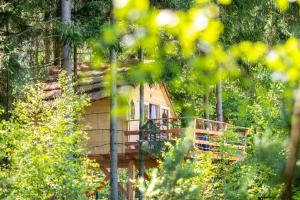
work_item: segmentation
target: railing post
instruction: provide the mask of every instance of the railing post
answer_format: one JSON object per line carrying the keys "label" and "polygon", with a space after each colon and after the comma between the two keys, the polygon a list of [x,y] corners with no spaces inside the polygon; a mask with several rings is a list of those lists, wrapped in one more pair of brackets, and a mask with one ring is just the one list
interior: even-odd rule
{"label": "railing post", "polygon": [[194,121],[193,134],[193,139],[194,137],[193,142],[193,146],[195,146],[195,142],[197,138],[196,135],[197,123],[197,119],[198,118],[194,117]]}

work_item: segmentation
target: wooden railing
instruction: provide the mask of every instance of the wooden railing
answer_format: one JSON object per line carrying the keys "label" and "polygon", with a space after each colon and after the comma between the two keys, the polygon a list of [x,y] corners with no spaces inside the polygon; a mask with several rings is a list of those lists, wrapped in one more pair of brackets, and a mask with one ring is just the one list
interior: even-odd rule
{"label": "wooden railing", "polygon": [[[216,131],[218,130],[220,125],[222,126],[221,130],[218,131],[226,131],[227,129],[231,129],[242,130],[240,131],[245,132],[249,131],[249,128],[238,126],[233,125],[225,122],[221,122],[213,120],[200,118],[196,117],[184,117],[180,118],[164,118],[150,119],[145,121],[152,121],[156,124],[162,125],[166,126],[164,128],[166,129],[183,127],[187,127],[192,124],[194,124],[195,128],[208,130],[212,131]],[[126,121],[128,125],[128,131],[138,131],[138,129],[136,129],[130,130],[130,124],[135,123],[139,123],[139,119],[135,119],[133,120],[128,120]]]}
{"label": "wooden railing", "polygon": [[[172,141],[189,128],[192,128],[195,136],[194,146],[200,150],[205,151],[218,152],[219,154],[231,152],[232,154],[236,154],[241,155],[245,153],[247,145],[246,141],[246,137],[249,132],[248,128],[239,126],[235,126],[228,123],[194,117],[195,118],[169,118],[153,119],[149,120],[145,123],[144,130],[144,136],[143,141],[155,148],[155,145],[162,143],[166,141]],[[138,139],[139,131],[137,127],[130,124],[133,123],[138,124],[139,120],[127,120],[128,130],[123,132],[128,141],[125,145],[125,152],[137,152],[139,149],[139,143]],[[132,137],[136,139],[135,142]]]}
{"label": "wooden railing", "polygon": [[[175,142],[176,138],[179,138],[181,134],[191,129],[195,137],[194,142],[194,147],[204,152],[212,152],[221,156],[228,154],[237,155],[240,157],[244,155],[247,149],[247,134],[250,132],[248,128],[232,125],[228,123],[194,117],[195,118],[164,118],[147,120],[143,128],[145,137],[140,140],[139,135],[139,120],[128,120],[120,130],[118,130],[118,152],[122,154],[139,152],[140,144],[142,143],[146,145],[150,151],[155,151],[159,153],[163,150],[164,144],[166,141],[171,142]],[[90,129],[85,131],[87,131],[91,139],[89,143],[89,148],[90,154],[109,154],[109,129]]]}

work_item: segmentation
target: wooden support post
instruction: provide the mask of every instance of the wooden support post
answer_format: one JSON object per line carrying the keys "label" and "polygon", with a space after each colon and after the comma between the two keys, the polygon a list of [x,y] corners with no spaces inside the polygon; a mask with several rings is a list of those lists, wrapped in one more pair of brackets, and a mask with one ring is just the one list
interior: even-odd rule
{"label": "wooden support post", "polygon": [[106,181],[108,181],[110,177],[109,178],[109,173],[106,168],[105,169],[102,165],[100,168],[105,175],[105,177],[103,181],[99,182],[98,186],[96,187],[94,191],[90,192],[87,193],[87,196],[90,197],[94,195],[96,195],[96,199],[99,199],[97,198],[98,192],[98,191],[104,187],[105,187],[106,183],[107,185]]}
{"label": "wooden support post", "polygon": [[194,122],[193,131],[193,139],[194,137],[193,141],[193,145],[195,148],[196,143],[195,145],[195,141],[197,138],[196,139],[197,134],[196,136],[197,122],[197,118],[194,118]]}
{"label": "wooden support post", "polygon": [[133,160],[131,160],[130,162],[129,160],[128,169],[128,186],[127,190],[128,196],[128,200],[134,200],[135,198],[135,192],[132,181],[133,181],[134,178],[135,180],[135,165]]}

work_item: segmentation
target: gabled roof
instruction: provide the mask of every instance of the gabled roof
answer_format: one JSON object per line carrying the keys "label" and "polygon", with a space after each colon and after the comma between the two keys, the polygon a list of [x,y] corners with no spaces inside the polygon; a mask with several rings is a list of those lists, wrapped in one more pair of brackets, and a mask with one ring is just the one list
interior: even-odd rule
{"label": "gabled roof", "polygon": [[[93,69],[89,64],[85,63],[78,66],[77,73],[77,84],[76,88],[79,93],[84,93],[88,95],[92,101],[99,100],[110,96],[105,90],[105,76],[108,72],[109,68],[109,65],[104,65],[97,69]],[[63,69],[59,67],[53,67],[49,69],[49,74],[44,82],[46,83],[45,90],[47,94],[46,100],[49,101],[53,100],[62,93],[58,81],[58,77],[60,73]],[[171,111],[175,117],[175,114],[166,85],[163,83],[159,83],[160,87],[170,107]],[[118,68],[118,74],[125,74],[129,68],[124,66],[128,64],[123,63],[123,66]],[[128,86],[129,83],[119,82],[117,87]]]}
{"label": "gabled roof", "polygon": [[[77,76],[77,84],[76,88],[79,93],[86,93],[90,97],[92,101],[98,100],[110,96],[105,91],[105,75],[108,71],[108,66],[103,66],[99,69],[95,69],[91,68],[88,64],[82,64],[78,67]],[[55,97],[61,94],[61,90],[58,81],[58,77],[60,73],[63,69],[59,67],[53,67],[49,69],[49,74],[44,82],[46,83],[45,90],[47,94],[47,100],[55,99]],[[118,73],[123,73],[127,71],[127,67],[122,67],[118,69]]]}
{"label": "gabled roof", "polygon": [[170,108],[170,113],[171,111],[172,115],[176,117],[177,116],[172,103],[169,92],[167,88],[167,85],[164,83],[162,83],[161,86],[163,92],[166,97],[167,103],[168,104]]}

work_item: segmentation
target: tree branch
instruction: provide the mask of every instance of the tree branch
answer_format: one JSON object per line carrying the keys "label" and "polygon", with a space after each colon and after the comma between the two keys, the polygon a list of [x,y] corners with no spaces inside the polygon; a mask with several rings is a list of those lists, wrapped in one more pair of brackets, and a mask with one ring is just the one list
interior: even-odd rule
{"label": "tree branch", "polygon": [[292,185],[295,174],[296,168],[297,157],[299,146],[300,125],[300,84],[299,84],[296,92],[296,96],[294,104],[292,119],[291,131],[289,148],[287,165],[286,166],[285,171],[284,184],[285,187],[281,197],[282,200],[291,200],[292,198]]}

